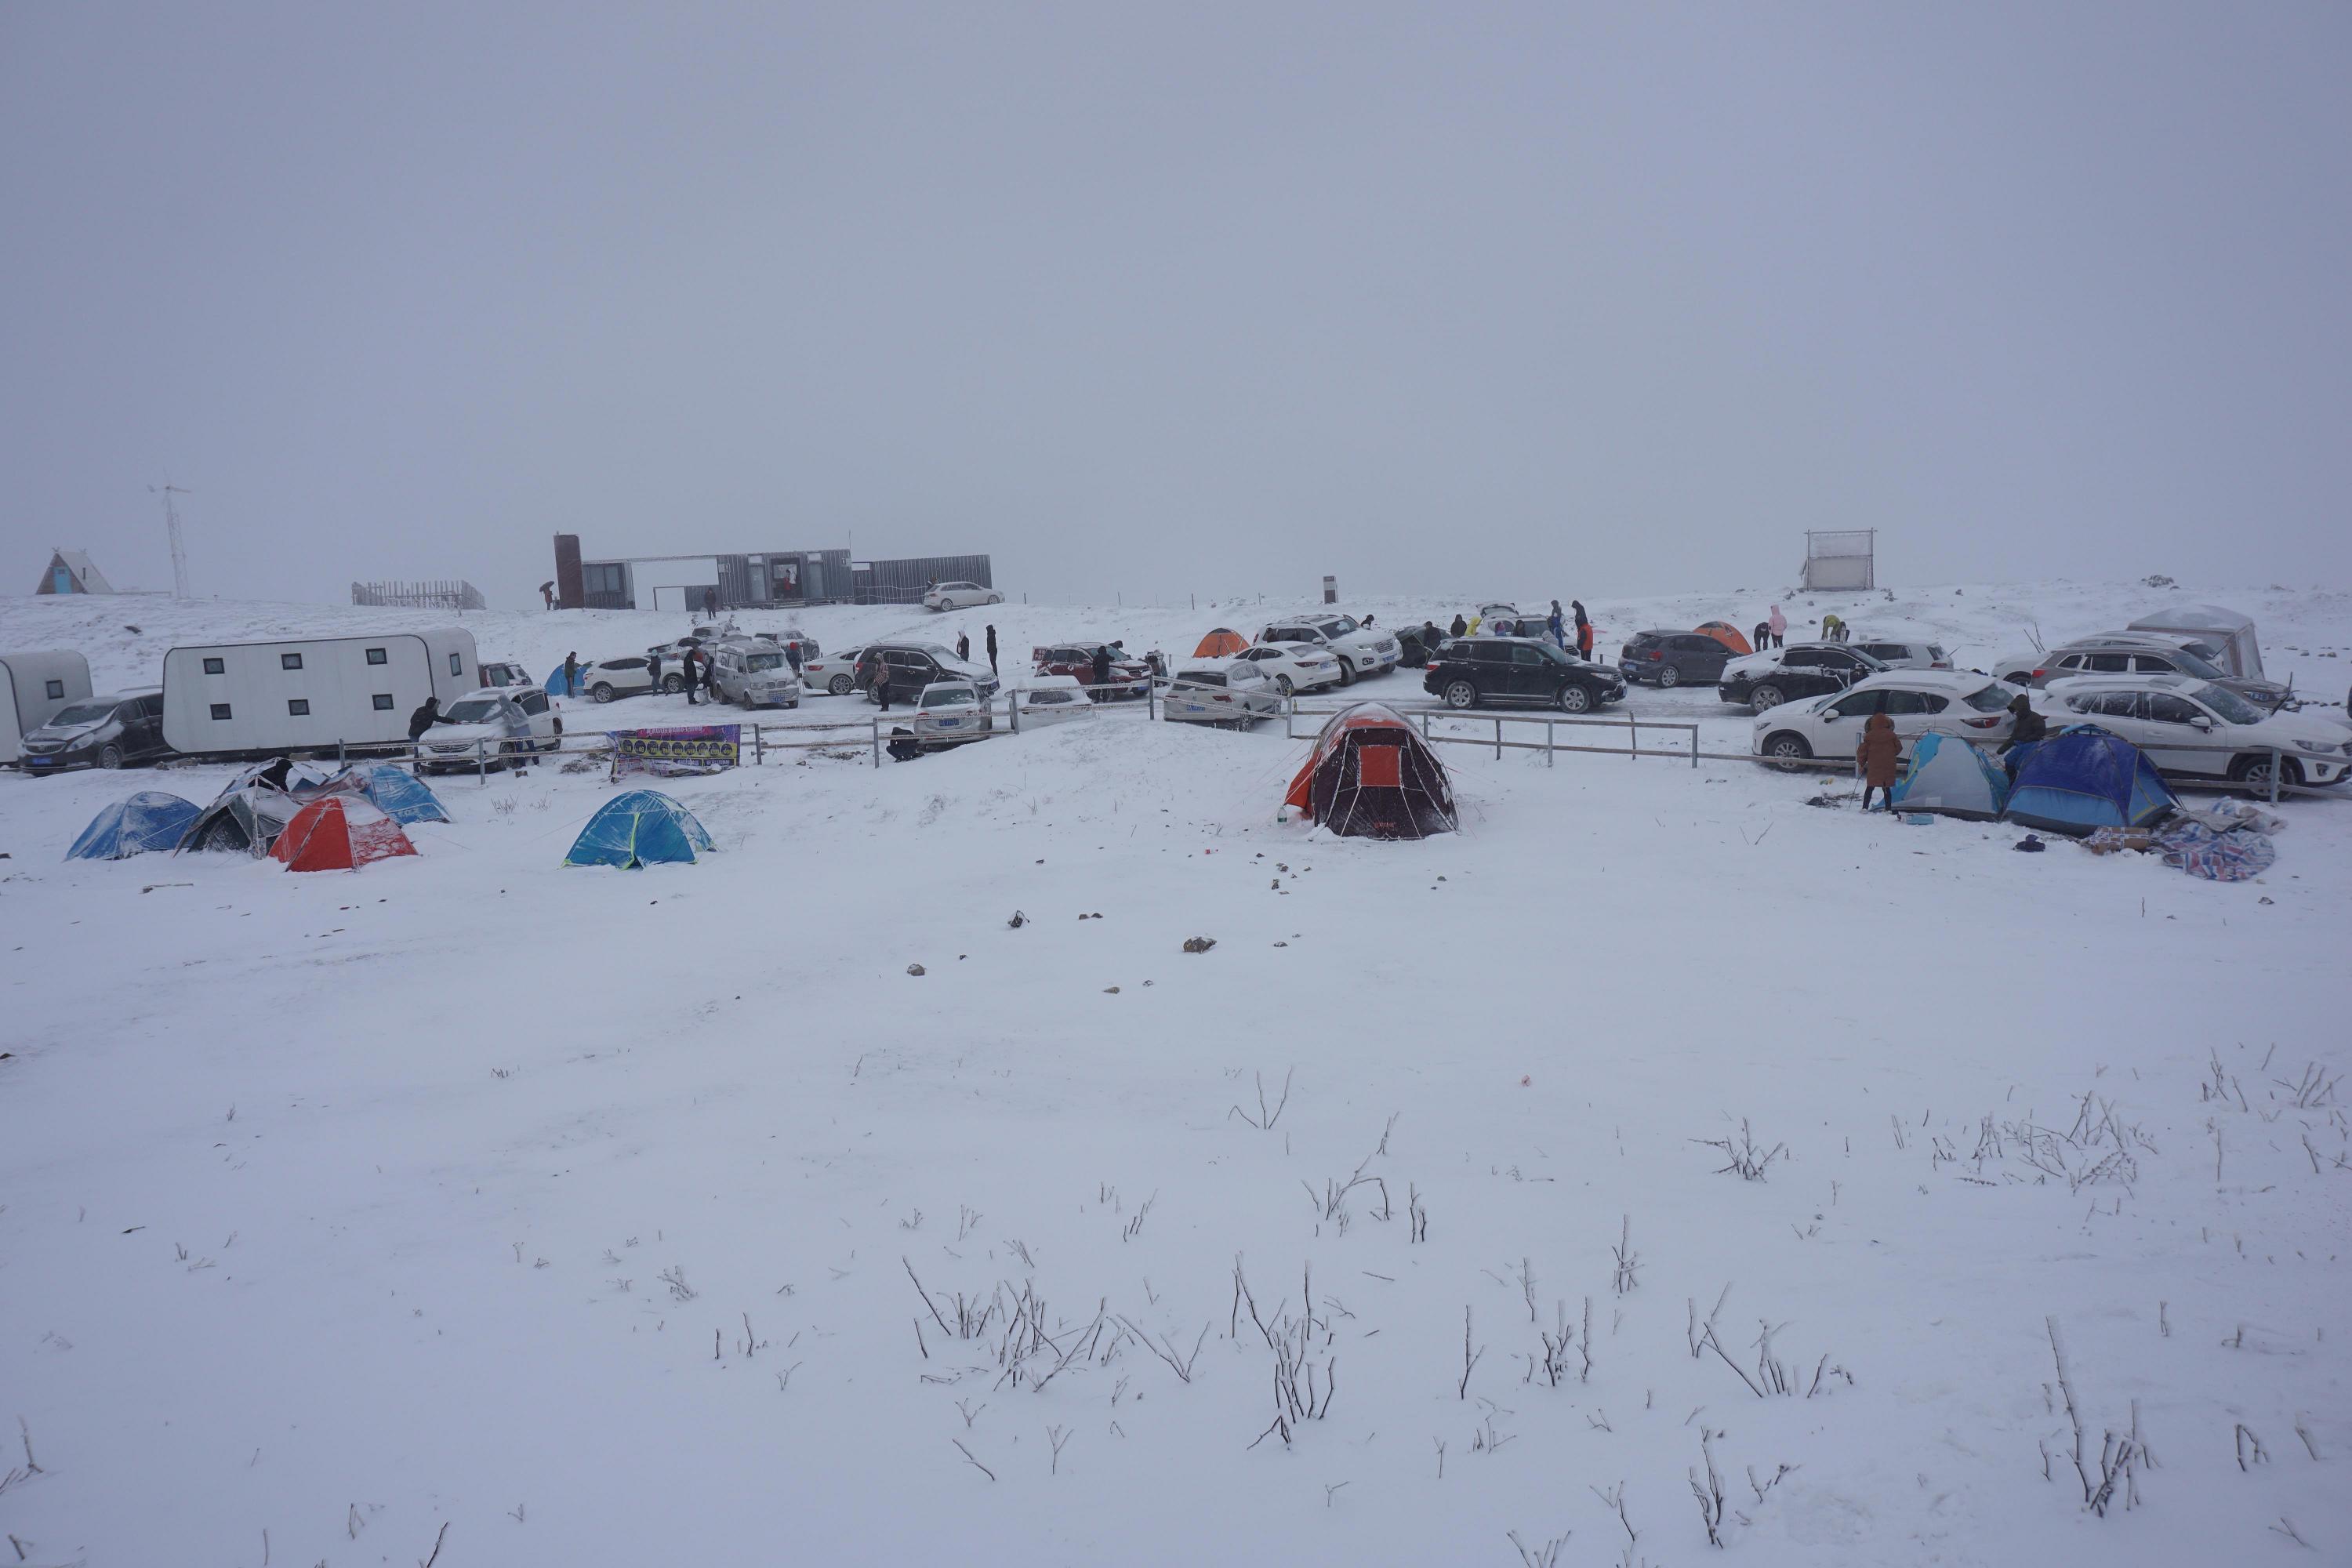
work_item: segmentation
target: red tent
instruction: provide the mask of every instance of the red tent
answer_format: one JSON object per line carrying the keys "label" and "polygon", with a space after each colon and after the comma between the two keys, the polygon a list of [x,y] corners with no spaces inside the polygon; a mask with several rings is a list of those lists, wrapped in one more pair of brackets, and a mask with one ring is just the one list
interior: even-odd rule
{"label": "red tent", "polygon": [[366,864],[392,857],[415,855],[414,846],[397,823],[361,798],[333,793],[310,801],[291,819],[272,846],[270,855],[294,871],[355,869]]}
{"label": "red tent", "polygon": [[1445,772],[1431,747],[1401,714],[1381,703],[1362,702],[1328,720],[1291,784],[1286,803],[1339,836],[1368,836],[1383,838],[1417,837],[1455,829],[1458,822]]}

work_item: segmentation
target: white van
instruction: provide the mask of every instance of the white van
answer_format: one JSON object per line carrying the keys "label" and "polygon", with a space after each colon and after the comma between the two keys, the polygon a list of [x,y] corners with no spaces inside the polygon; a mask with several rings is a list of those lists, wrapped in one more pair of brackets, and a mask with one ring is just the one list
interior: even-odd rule
{"label": "white van", "polygon": [[168,744],[182,754],[259,754],[407,742],[409,716],[430,696],[447,705],[482,687],[473,634],[461,628],[422,632],[173,648],[164,658],[163,737]]}
{"label": "white van", "polygon": [[20,759],[22,737],[38,728],[70,703],[89,698],[92,690],[87,660],[81,653],[65,650],[0,654],[0,764],[14,764]]}

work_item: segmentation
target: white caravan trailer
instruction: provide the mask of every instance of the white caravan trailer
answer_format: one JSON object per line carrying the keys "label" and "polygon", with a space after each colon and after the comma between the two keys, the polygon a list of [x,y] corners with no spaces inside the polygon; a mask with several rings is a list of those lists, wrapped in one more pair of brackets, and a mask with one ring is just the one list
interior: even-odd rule
{"label": "white caravan trailer", "polygon": [[92,696],[92,689],[86,658],[79,652],[50,650],[0,655],[0,763],[12,764],[18,762],[21,736],[39,727],[69,703]]}
{"label": "white caravan trailer", "polygon": [[474,637],[461,628],[421,632],[173,648],[164,659],[163,736],[167,743],[183,754],[256,754],[406,743],[410,714],[430,696],[447,703],[481,686]]}

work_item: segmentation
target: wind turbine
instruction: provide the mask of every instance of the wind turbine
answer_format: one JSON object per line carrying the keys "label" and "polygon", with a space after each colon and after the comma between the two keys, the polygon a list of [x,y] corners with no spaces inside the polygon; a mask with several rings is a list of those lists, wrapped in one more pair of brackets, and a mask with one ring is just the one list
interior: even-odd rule
{"label": "wind turbine", "polygon": [[175,597],[184,599],[190,596],[187,563],[181,526],[173,500],[173,495],[194,492],[172,484],[168,481],[162,487],[148,486],[150,492],[163,495],[166,513],[167,531],[173,573]]}

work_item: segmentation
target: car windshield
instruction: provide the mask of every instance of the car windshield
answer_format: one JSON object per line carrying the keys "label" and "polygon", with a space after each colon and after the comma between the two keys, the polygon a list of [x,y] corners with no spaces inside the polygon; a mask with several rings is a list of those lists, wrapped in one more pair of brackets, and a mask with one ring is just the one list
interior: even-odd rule
{"label": "car windshield", "polygon": [[1990,712],[2006,709],[2012,699],[2000,684],[1992,682],[1968,695],[1964,700],[1968,706],[1979,711]]}
{"label": "car windshield", "polygon": [[105,702],[84,702],[72,705],[58,711],[48,721],[52,726],[69,727],[94,723],[103,721],[113,711],[113,704]]}
{"label": "car windshield", "polygon": [[939,708],[972,705],[976,700],[976,694],[968,689],[952,688],[949,689],[926,690],[921,699],[922,707]]}
{"label": "car windshield", "polygon": [[2260,722],[2264,716],[2263,712],[2237,694],[2219,686],[2208,684],[2191,689],[2189,694],[2232,723],[2250,724]]}
{"label": "car windshield", "polygon": [[499,715],[500,705],[496,699],[467,699],[454,704],[441,715],[447,721],[453,723],[478,723],[488,721]]}
{"label": "car windshield", "polygon": [[752,671],[766,671],[780,668],[784,663],[784,654],[778,653],[757,653],[747,656],[746,669]]}
{"label": "car windshield", "polygon": [[2218,681],[2227,679],[2225,672],[2185,647],[2167,650],[2166,657],[2178,666],[2180,672],[2206,681]]}
{"label": "car windshield", "polygon": [[1318,624],[1320,630],[1328,637],[1338,637],[1360,629],[1357,622],[1351,617],[1344,616]]}

